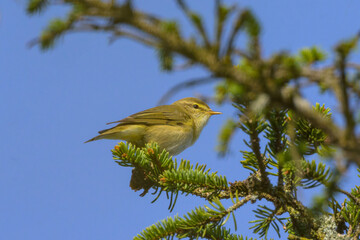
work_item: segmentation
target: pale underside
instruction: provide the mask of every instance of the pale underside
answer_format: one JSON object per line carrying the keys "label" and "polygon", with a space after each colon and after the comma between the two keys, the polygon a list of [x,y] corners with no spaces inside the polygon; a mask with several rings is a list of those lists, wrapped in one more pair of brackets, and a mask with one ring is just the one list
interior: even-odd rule
{"label": "pale underside", "polygon": [[[150,127],[143,125],[135,125],[133,126],[127,126],[122,131],[121,126],[117,127],[117,132],[116,132],[105,137],[108,139],[120,139],[134,144],[139,147],[143,147],[147,143],[155,142],[159,144],[160,148],[165,149],[172,155],[176,155],[180,153],[193,144],[195,141],[193,134],[193,130],[191,126],[178,126],[158,125],[154,125]],[[189,128],[186,132],[184,128]]]}

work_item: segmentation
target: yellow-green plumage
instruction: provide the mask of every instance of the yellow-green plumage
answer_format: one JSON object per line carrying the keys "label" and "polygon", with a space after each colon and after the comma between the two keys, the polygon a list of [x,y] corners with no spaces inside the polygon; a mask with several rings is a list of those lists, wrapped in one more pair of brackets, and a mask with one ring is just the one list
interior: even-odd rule
{"label": "yellow-green plumage", "polygon": [[118,123],[115,127],[100,131],[99,135],[87,141],[88,142],[101,139],[120,139],[134,144],[139,147],[143,147],[146,143],[157,142],[161,148],[165,149],[172,155],[177,155],[195,142],[212,114],[219,114],[221,113],[212,111],[208,105],[199,99],[195,98],[185,98],[175,102],[170,105],[165,105],[152,108],[132,115],[119,121],[109,123]]}

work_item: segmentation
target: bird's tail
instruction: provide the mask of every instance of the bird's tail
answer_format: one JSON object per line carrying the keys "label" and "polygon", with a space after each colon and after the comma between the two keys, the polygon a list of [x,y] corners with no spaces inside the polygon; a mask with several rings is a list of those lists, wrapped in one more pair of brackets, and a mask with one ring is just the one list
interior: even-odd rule
{"label": "bird's tail", "polygon": [[[112,127],[114,128],[105,129],[98,132],[99,134],[100,135],[93,137],[95,138],[92,138],[85,142],[83,143],[86,143],[97,140],[107,138],[112,135],[110,134],[114,132],[112,132],[108,130],[112,130],[116,127]],[[111,140],[111,137],[110,138]]]}
{"label": "bird's tail", "polygon": [[119,139],[132,142],[131,141],[135,142],[138,141],[143,138],[144,126],[136,126],[138,125],[132,126],[128,125],[124,126],[119,126],[118,124],[118,126],[100,131],[99,130],[99,135],[92,138],[85,142],[85,143],[101,139]]}
{"label": "bird's tail", "polygon": [[83,143],[86,143],[97,140],[105,138],[104,137],[104,135],[99,135],[86,141]]}

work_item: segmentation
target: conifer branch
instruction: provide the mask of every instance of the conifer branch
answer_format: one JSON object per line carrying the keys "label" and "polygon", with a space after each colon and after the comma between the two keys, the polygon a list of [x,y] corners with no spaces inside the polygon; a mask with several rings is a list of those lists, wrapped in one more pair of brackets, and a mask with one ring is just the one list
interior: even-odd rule
{"label": "conifer branch", "polygon": [[283,225],[282,220],[284,220],[284,218],[278,218],[277,216],[280,209],[280,207],[277,207],[273,210],[264,205],[265,206],[259,206],[259,208],[253,211],[258,219],[259,220],[254,220],[249,222],[255,224],[249,229],[254,229],[253,232],[255,233],[259,233],[260,237],[266,236],[264,237],[266,238],[267,237],[267,233],[269,229],[270,225],[272,226],[278,235],[279,239],[281,237],[280,234],[280,228],[279,228],[277,223],[275,222],[277,221]]}
{"label": "conifer branch", "polygon": [[[256,239],[245,237],[244,237],[241,235],[231,234],[229,230],[224,227],[220,226],[215,226],[211,224],[207,224],[205,228],[200,231],[198,235],[208,239],[215,239],[234,240],[254,240]],[[194,238],[197,236],[189,236]]]}
{"label": "conifer branch", "polygon": [[[160,239],[171,236],[178,236],[179,238],[188,237],[200,237],[199,230],[205,230],[204,228],[209,227],[209,223],[214,227],[220,224],[223,218],[224,218],[240,207],[246,203],[251,200],[251,196],[248,196],[238,201],[226,210],[220,201],[215,199],[214,202],[209,202],[215,209],[209,207],[205,205],[205,207],[199,207],[192,211],[182,218],[175,216],[174,218],[170,218],[170,217],[147,228],[141,233],[133,239]],[[202,232],[203,235],[205,232]]]}
{"label": "conifer branch", "polygon": [[209,173],[210,169],[206,169],[206,165],[192,165],[189,161],[183,160],[178,164],[176,159],[173,160],[165,150],[161,151],[156,143],[152,144],[148,144],[145,148],[138,148],[130,144],[127,144],[120,142],[113,151],[114,160],[120,165],[126,167],[136,167],[137,178],[132,178],[132,185],[139,186],[134,189],[137,190],[143,188],[144,192],[141,196],[145,195],[149,188],[154,188],[156,191],[159,187],[163,191],[178,194],[178,192],[200,196],[209,199],[220,196],[223,192],[228,190],[228,183],[225,177],[219,176],[215,173]]}
{"label": "conifer branch", "polygon": [[302,161],[301,171],[297,174],[302,178],[301,183],[304,188],[313,188],[319,186],[320,183],[326,186],[329,186],[329,184],[333,175],[328,167],[327,170],[325,164],[321,163],[321,162],[317,164],[314,160],[310,162],[306,161]]}
{"label": "conifer branch", "polygon": [[200,171],[186,170],[173,170],[169,171],[164,171],[160,178],[161,185],[165,191],[179,191],[192,194],[196,191],[196,195],[206,193],[211,193],[206,197],[211,200],[212,196],[218,196],[222,191],[226,191],[228,188],[228,184],[226,178],[221,176],[216,176],[216,173],[208,174]]}
{"label": "conifer branch", "polygon": [[[277,190],[275,187],[269,186],[265,188],[261,181],[257,181],[255,177],[250,177],[244,181],[231,184],[228,189],[226,178],[216,175],[215,173],[209,174],[209,170],[205,170],[205,165],[200,165],[192,166],[189,162],[184,160],[177,166],[176,160],[172,160],[166,151],[161,152],[156,144],[148,145],[145,149],[137,148],[129,144],[125,144],[121,142],[113,149],[114,158],[119,165],[127,167],[135,167],[143,169],[147,178],[152,181],[153,187],[162,187],[164,191],[181,191],[203,197],[207,199],[216,198],[227,199],[238,192],[239,196],[244,196],[251,193],[260,199],[264,198],[276,204],[284,201],[291,207],[303,213],[306,212],[305,207],[299,202],[289,195],[285,195]],[[280,193],[280,199],[278,195]]]}

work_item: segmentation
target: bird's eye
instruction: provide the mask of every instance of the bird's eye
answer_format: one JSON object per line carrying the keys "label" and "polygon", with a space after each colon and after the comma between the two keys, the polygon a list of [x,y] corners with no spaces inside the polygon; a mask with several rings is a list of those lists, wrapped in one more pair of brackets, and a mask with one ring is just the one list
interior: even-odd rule
{"label": "bird's eye", "polygon": [[192,106],[196,109],[200,108],[199,107],[197,104],[195,104]]}

